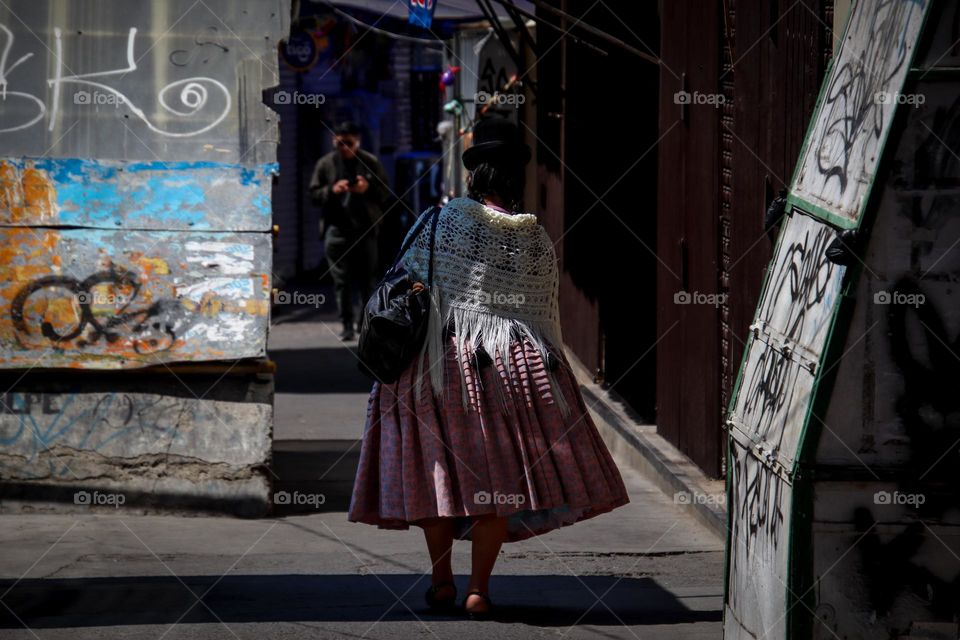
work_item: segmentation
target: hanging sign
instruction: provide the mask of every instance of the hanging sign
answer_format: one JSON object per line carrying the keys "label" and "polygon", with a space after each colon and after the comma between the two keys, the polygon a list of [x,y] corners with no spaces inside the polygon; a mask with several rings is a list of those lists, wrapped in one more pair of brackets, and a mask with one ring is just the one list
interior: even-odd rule
{"label": "hanging sign", "polygon": [[319,50],[313,35],[305,31],[295,31],[287,38],[280,41],[279,46],[282,59],[291,68],[298,71],[305,71],[311,68],[316,60]]}
{"label": "hanging sign", "polygon": [[409,11],[409,23],[413,25],[429,29],[432,23],[433,16],[438,0],[407,0]]}

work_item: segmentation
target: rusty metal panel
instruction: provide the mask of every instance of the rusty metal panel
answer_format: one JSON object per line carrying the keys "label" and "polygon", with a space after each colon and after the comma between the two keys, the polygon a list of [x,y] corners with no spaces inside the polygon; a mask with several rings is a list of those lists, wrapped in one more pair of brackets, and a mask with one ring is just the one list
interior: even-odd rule
{"label": "rusty metal panel", "polygon": [[277,115],[262,102],[262,90],[277,83],[277,43],[290,22],[288,0],[244,4],[223,0],[134,3],[117,0],[49,1],[12,0],[0,7],[0,185],[0,230],[5,244],[0,259],[0,368],[45,367],[116,369],[179,361],[255,358],[265,354],[272,267],[270,202],[277,143]]}
{"label": "rusty metal panel", "polygon": [[3,368],[56,367],[115,369],[146,366],[176,361],[232,359],[263,356],[270,309],[269,285],[270,235],[257,233],[153,231],[82,229],[40,229],[24,227],[0,229],[4,249],[0,255],[0,303],[7,311],[0,316],[0,364]]}

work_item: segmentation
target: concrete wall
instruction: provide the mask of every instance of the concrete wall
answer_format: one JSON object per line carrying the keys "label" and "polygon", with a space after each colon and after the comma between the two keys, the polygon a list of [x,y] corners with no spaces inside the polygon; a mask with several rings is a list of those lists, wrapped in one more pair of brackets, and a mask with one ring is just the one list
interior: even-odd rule
{"label": "concrete wall", "polygon": [[[938,628],[936,637],[957,637],[960,606],[960,482],[957,472],[960,437],[960,294],[960,255],[955,248],[960,237],[960,163],[955,154],[960,138],[958,76],[931,74],[905,91],[923,98],[924,104],[906,109],[903,129],[887,143],[893,161],[880,189],[876,217],[855,291],[855,304],[831,394],[816,447],[814,496],[812,565],[819,579],[815,606],[829,621],[828,628],[841,637],[900,637]],[[950,21],[960,8],[950,7]]]}
{"label": "concrete wall", "polygon": [[52,382],[49,375],[32,373],[17,382],[0,400],[0,476],[3,480],[0,512],[22,509],[68,511],[123,508],[144,510],[223,511],[252,516],[265,513],[269,481],[265,465],[270,459],[273,380],[217,375],[160,378],[149,374],[129,376],[63,376]]}

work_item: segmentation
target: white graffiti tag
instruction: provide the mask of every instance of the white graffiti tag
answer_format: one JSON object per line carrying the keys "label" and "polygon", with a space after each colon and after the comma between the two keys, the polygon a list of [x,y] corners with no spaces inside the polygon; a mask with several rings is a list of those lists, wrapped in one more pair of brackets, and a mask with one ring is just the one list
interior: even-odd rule
{"label": "white graffiti tag", "polygon": [[32,52],[22,56],[8,68],[7,64],[8,56],[14,42],[14,34],[4,25],[0,24],[0,31],[4,36],[3,50],[0,54],[0,104],[6,104],[8,98],[26,99],[35,103],[39,113],[31,120],[22,124],[5,128],[0,128],[0,133],[25,129],[35,124],[43,118],[46,110],[44,103],[38,98],[26,93],[8,90],[8,84],[7,75],[18,66],[33,56]]}
{"label": "white graffiti tag", "polygon": [[[68,84],[79,85],[89,88],[108,98],[110,103],[127,109],[152,131],[160,135],[171,137],[188,137],[201,134],[215,127],[227,117],[231,108],[231,93],[224,84],[210,77],[192,77],[171,82],[158,89],[157,98],[161,110],[179,118],[189,118],[199,114],[211,103],[211,94],[222,94],[222,110],[204,126],[194,129],[175,131],[162,129],[154,124],[142,109],[116,88],[95,80],[110,76],[123,76],[138,70],[134,54],[137,28],[129,28],[126,51],[127,66],[122,68],[79,74],[64,75],[64,70],[71,71],[63,62],[62,29],[54,28],[54,55],[55,61],[53,77],[46,80],[51,93],[50,102],[51,106],[48,130],[53,131],[59,119],[63,87]],[[0,24],[0,32],[4,37],[3,49],[0,53],[0,112],[9,98],[28,100],[36,104],[37,114],[27,122],[0,129],[0,133],[25,129],[42,120],[47,110],[44,101],[33,95],[8,89],[8,75],[18,66],[34,55],[27,53],[8,66],[8,56],[14,44],[14,34],[5,26]]]}

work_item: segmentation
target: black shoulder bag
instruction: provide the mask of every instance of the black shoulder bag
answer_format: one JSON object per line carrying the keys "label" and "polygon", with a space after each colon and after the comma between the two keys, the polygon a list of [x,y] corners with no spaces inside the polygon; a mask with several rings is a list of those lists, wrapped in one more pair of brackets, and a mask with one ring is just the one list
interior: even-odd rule
{"label": "black shoulder bag", "polygon": [[[367,302],[362,313],[358,343],[359,369],[371,378],[387,384],[395,382],[419,352],[425,339],[430,305],[430,289],[432,285],[434,244],[440,207],[433,206],[421,215],[393,263]],[[400,261],[406,251],[423,229],[427,222],[431,222],[430,235],[430,249],[427,284],[414,281]]]}

